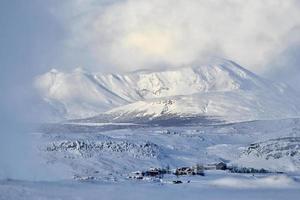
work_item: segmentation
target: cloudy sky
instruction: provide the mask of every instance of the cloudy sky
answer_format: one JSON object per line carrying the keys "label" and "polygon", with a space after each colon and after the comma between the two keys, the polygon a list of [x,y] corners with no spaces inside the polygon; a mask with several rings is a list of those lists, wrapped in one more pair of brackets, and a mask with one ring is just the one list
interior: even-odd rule
{"label": "cloudy sky", "polygon": [[234,60],[250,69],[259,73],[267,70],[269,64],[276,58],[281,55],[296,43],[299,43],[300,27],[300,6],[298,0],[253,0],[249,1],[239,0],[162,0],[140,0],[118,1],[110,4],[102,3],[96,0],[78,0],[65,3],[60,9],[55,10],[55,14],[63,24],[69,34],[65,44],[67,54],[78,55],[79,51],[84,52],[82,56],[87,59],[86,63],[91,62],[96,65],[112,65],[118,68],[129,70],[144,67],[148,68],[163,65],[183,65],[212,56],[223,57]]}
{"label": "cloudy sky", "polygon": [[241,0],[117,0],[67,0],[63,1],[53,0],[49,1],[29,0],[25,1],[11,0],[2,0],[1,5],[1,16],[0,20],[1,30],[1,66],[16,67],[21,71],[40,73],[51,67],[64,68],[71,68],[80,66],[99,71],[121,70],[128,71],[143,68],[158,68],[162,66],[179,66],[184,65],[213,56],[231,59],[251,70],[260,74],[276,70],[284,64],[287,69],[296,68],[297,62],[300,39],[300,2],[296,0],[253,0],[249,1]]}

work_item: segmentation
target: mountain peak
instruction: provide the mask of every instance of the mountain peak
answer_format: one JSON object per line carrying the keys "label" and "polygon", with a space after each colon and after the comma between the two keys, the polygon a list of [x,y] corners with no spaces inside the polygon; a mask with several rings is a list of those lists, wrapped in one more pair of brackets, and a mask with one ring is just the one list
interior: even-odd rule
{"label": "mountain peak", "polygon": [[[47,74],[41,76],[37,79],[36,84],[40,89],[43,97],[53,105],[63,107],[65,113],[61,114],[69,118],[76,118],[91,117],[99,113],[116,111],[123,114],[137,112],[143,113],[147,107],[146,113],[157,116],[162,113],[182,114],[221,115],[226,115],[232,109],[240,106],[239,112],[247,112],[248,109],[256,113],[251,119],[260,111],[260,116],[268,116],[269,106],[265,105],[268,99],[272,99],[277,98],[282,104],[275,105],[283,108],[287,107],[286,100],[291,104],[294,98],[286,95],[285,91],[287,88],[279,87],[247,70],[230,60],[217,59],[207,64],[195,64],[184,67],[153,71],[149,70],[145,71],[139,71],[122,74],[109,74],[91,73],[79,67],[70,73],[56,72],[55,78],[51,75]],[[158,102],[172,102],[176,102],[171,105],[166,105]],[[287,108],[293,112],[295,109]],[[237,99],[242,102],[237,102]]]}
{"label": "mountain peak", "polygon": [[59,73],[58,72],[58,70],[54,68],[53,67],[50,71],[50,73],[55,74]]}

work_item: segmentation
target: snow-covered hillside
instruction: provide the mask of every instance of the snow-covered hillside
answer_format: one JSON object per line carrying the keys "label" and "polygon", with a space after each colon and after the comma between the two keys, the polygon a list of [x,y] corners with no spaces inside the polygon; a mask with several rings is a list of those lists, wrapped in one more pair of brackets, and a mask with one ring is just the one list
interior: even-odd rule
{"label": "snow-covered hillside", "polygon": [[241,156],[241,158],[234,162],[240,165],[253,166],[257,168],[268,168],[273,170],[282,171],[299,171],[300,163],[300,137],[280,137],[278,138],[272,139],[265,141],[261,141],[256,143],[252,143],[247,149]]}
{"label": "snow-covered hillside", "polygon": [[36,78],[35,84],[44,100],[48,102],[59,115],[67,119],[82,118],[91,117],[101,113],[110,116],[126,118],[126,116],[131,118],[135,116],[151,119],[158,117],[173,115],[182,116],[208,116],[230,121],[238,121],[258,119],[281,118],[298,116],[300,108],[298,105],[298,98],[293,94],[289,90],[286,86],[270,82],[250,72],[231,61],[225,60],[218,60],[209,64],[189,66],[159,71],[140,71],[124,74],[108,74],[90,73],[80,69],[77,69],[69,73],[60,72],[53,70]]}
{"label": "snow-covered hillside", "polygon": [[35,135],[42,160],[47,163],[50,168],[64,169],[68,172],[63,179],[72,179],[73,175],[80,177],[91,177],[95,180],[125,180],[131,172],[149,169],[150,167],[163,168],[168,166],[173,169],[178,167],[225,162],[228,166],[249,167],[256,169],[265,169],[271,172],[300,173],[300,156],[299,152],[300,132],[300,119],[286,119],[284,120],[275,120],[244,122],[226,124],[179,126],[175,125],[166,127],[156,126],[134,125],[130,124],[126,126],[119,124],[88,124],[80,123],[48,124],[43,126]]}

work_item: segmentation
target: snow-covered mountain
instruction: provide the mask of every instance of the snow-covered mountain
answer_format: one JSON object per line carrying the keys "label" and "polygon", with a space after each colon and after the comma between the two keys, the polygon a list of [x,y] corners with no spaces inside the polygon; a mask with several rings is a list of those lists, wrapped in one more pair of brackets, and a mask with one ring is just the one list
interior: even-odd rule
{"label": "snow-covered mountain", "polygon": [[[284,200],[287,196],[284,191],[294,197],[298,196],[300,185],[299,179],[300,169],[300,109],[298,96],[286,86],[266,80],[244,69],[232,61],[219,60],[205,65],[196,65],[157,71],[140,71],[123,74],[108,74],[92,73],[79,69],[67,73],[53,70],[36,78],[35,84],[45,102],[49,104],[56,116],[71,120],[63,120],[57,123],[42,123],[31,133],[32,143],[38,155],[34,163],[42,163],[41,168],[46,169],[50,180],[56,180],[60,182],[37,182],[36,186],[30,182],[7,179],[0,182],[0,193],[9,196],[24,198],[24,190],[29,200],[33,196],[41,197],[41,183],[44,191],[51,189],[48,199],[53,199],[53,195],[61,192],[55,190],[65,187],[64,197],[69,196],[71,188],[78,185],[72,192],[77,198],[82,193],[85,199],[87,193],[96,194],[95,199],[102,195],[98,191],[110,191],[112,186],[116,186],[116,190],[127,190],[128,185],[132,185],[136,196],[144,193],[146,187],[155,193],[163,187],[163,191],[168,190],[173,194],[181,188],[199,196],[199,191],[209,194],[220,194],[220,190],[235,195],[239,188],[243,188],[242,193],[234,198],[245,196],[245,191],[254,191],[249,195],[254,194],[273,193],[276,188],[280,189],[277,196]],[[216,199],[229,197],[222,193]],[[182,184],[183,187],[172,185],[167,184]],[[203,170],[201,174],[195,172],[195,170]],[[80,185],[71,182],[80,181]],[[192,171],[192,173],[176,173]]]}
{"label": "snow-covered mountain", "polygon": [[281,118],[298,116],[300,109],[298,105],[298,99],[286,86],[270,82],[243,68],[234,62],[226,60],[218,60],[211,63],[203,65],[196,65],[157,71],[140,71],[123,74],[110,74],[90,73],[81,69],[77,69],[69,73],[60,72],[56,70],[53,70],[36,78],[35,84],[44,100],[48,102],[58,114],[66,119],[83,118],[92,117],[100,114],[113,119],[124,119],[128,118],[132,119],[136,117],[150,119],[169,116],[203,116],[214,117],[223,120],[234,121],[238,121],[258,119]]}

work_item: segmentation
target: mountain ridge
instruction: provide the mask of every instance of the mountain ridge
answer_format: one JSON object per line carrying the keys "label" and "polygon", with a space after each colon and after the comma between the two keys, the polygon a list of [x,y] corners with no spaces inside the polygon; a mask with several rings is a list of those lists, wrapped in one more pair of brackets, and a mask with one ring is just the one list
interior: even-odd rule
{"label": "mountain ridge", "polygon": [[[83,118],[92,117],[102,113],[106,114],[123,115],[127,113],[138,113],[137,115],[151,118],[169,114],[187,116],[191,115],[218,116],[226,120],[236,120],[246,113],[247,117],[241,117],[242,121],[248,119],[252,120],[257,118],[280,117],[280,113],[284,116],[289,117],[298,115],[299,108],[296,104],[298,98],[293,95],[286,86],[273,83],[264,79],[240,66],[232,61],[226,60],[218,60],[209,64],[195,65],[179,68],[156,71],[140,71],[121,74],[112,74],[90,73],[86,71],[77,69],[69,73],[65,73],[53,70],[36,78],[35,84],[41,95],[45,100],[52,104],[55,109],[62,107],[61,111],[57,111],[66,119]],[[230,112],[234,113],[235,117],[225,117]],[[272,111],[273,108],[267,104],[274,104],[276,112]],[[269,116],[264,112],[271,112]],[[272,102],[275,98],[276,102]]]}

